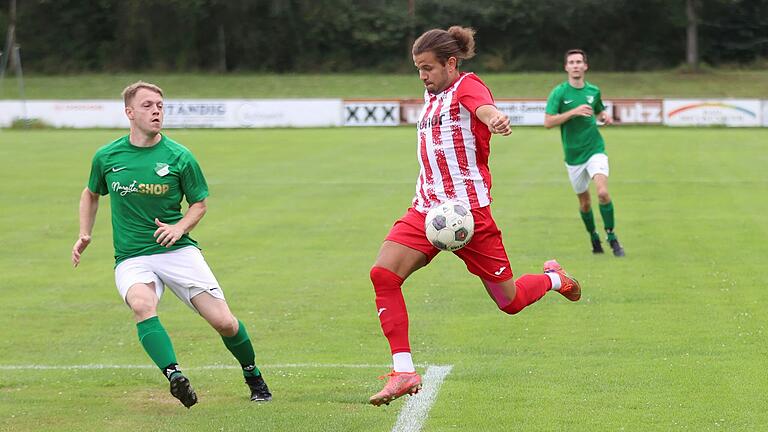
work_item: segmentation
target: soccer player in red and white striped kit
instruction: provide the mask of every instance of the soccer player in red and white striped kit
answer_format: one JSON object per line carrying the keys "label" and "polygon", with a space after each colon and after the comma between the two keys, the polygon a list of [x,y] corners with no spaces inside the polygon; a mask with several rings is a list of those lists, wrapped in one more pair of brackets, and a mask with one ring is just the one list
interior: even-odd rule
{"label": "soccer player in red and white striped kit", "polygon": [[474,73],[458,72],[460,62],[474,56],[474,29],[454,26],[447,30],[433,29],[422,34],[415,42],[412,49],[414,63],[425,86],[425,102],[417,126],[417,145],[420,170],[412,206],[393,226],[382,245],[370,275],[374,287],[377,311],[383,332],[389,342],[393,360],[393,368],[383,389],[370,398],[370,403],[377,406],[388,403],[406,394],[415,394],[421,387],[421,377],[415,372],[408,336],[408,316],[401,289],[404,280],[416,270],[426,265],[440,252],[426,239],[424,221],[429,209],[447,200],[457,200],[471,210],[475,223],[474,236],[465,247],[453,253],[464,261],[470,273],[479,276],[488,293],[503,312],[514,314],[543,297],[548,290],[556,290],[573,302],[579,300],[582,291],[579,283],[568,275],[554,259],[544,263],[544,274],[525,274],[514,280],[512,270],[502,242],[501,233],[491,214],[491,177],[488,164],[491,134],[509,135],[511,131],[508,117],[497,109],[490,91]]}

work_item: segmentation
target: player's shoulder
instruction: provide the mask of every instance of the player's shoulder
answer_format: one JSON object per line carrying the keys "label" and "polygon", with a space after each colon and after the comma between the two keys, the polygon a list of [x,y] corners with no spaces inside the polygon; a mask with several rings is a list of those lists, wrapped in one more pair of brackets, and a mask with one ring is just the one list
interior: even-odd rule
{"label": "player's shoulder", "polygon": [[594,91],[599,92],[600,90],[598,86],[588,81],[585,81],[585,87],[586,89]]}
{"label": "player's shoulder", "polygon": [[483,81],[478,75],[473,72],[462,72],[459,79],[463,82],[466,82],[470,83],[475,82],[485,85]]}
{"label": "player's shoulder", "polygon": [[490,89],[484,81],[473,72],[463,72],[458,79],[456,88],[459,94],[474,94],[480,92],[486,92],[490,94]]}
{"label": "player's shoulder", "polygon": [[187,147],[163,134],[163,137],[159,145],[165,146],[164,147],[169,160],[175,160],[182,164],[187,164],[196,161],[196,159],[192,151]]}
{"label": "player's shoulder", "polygon": [[550,92],[550,97],[556,95],[562,94],[563,93],[569,89],[569,86],[568,81],[564,81],[554,86]]}
{"label": "player's shoulder", "polygon": [[129,135],[125,135],[118,138],[98,148],[95,153],[95,157],[101,157],[106,156],[113,153],[118,150],[125,145]]}
{"label": "player's shoulder", "polygon": [[162,137],[161,145],[165,146],[170,152],[181,155],[192,155],[192,152],[187,147],[175,140],[167,136],[168,135],[163,134]]}
{"label": "player's shoulder", "polygon": [[556,85],[553,89],[553,91],[563,92],[571,88],[571,87],[568,81],[566,80]]}

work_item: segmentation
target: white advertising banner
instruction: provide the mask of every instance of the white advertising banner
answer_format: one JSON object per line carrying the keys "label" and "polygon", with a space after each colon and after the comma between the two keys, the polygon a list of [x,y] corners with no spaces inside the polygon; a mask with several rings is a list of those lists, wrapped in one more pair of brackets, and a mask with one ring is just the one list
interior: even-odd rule
{"label": "white advertising banner", "polygon": [[340,126],[342,105],[341,100],[335,99],[264,99],[194,100],[167,100],[165,104],[165,126],[170,127],[251,128],[274,127],[321,127]]}
{"label": "white advertising banner", "polygon": [[761,126],[761,109],[759,100],[745,99],[665,99],[663,103],[664,117],[664,124],[672,126],[710,126],[717,125],[739,127]]}
{"label": "white advertising banner", "polygon": [[[168,128],[249,128],[272,127],[318,127],[341,126],[342,101],[338,99],[241,99],[215,100],[167,99],[164,106],[165,114],[164,126]],[[127,128],[129,124],[124,112],[123,101],[95,100],[50,101],[29,101],[23,104],[19,101],[0,101],[0,127],[9,126],[13,120],[23,118],[38,119],[44,123],[56,127],[89,128]]]}
{"label": "white advertising banner", "polygon": [[544,123],[544,116],[546,108],[546,100],[511,100],[497,99],[496,104],[497,108],[504,113],[509,116],[511,125],[533,125],[542,126]]}
{"label": "white advertising banner", "polygon": [[372,100],[368,101],[352,100],[348,100],[344,102],[343,117],[343,124],[346,126],[396,126],[400,124],[400,102],[391,100]]}
{"label": "white advertising banner", "polygon": [[14,100],[0,102],[0,126],[4,127],[9,126],[15,120],[24,118],[41,120],[44,124],[55,127],[84,128],[127,128],[129,123],[124,113],[124,105],[122,101],[104,100],[40,100],[23,102]]}
{"label": "white advertising banner", "polygon": [[762,126],[767,127],[768,127],[768,100],[763,100],[762,103]]}

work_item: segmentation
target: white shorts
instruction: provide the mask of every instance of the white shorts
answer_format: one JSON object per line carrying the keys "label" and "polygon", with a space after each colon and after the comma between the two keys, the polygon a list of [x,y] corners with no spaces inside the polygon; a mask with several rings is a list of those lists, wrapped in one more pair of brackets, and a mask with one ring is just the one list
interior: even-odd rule
{"label": "white shorts", "polygon": [[118,291],[125,302],[129,288],[138,283],[155,283],[155,291],[158,297],[161,297],[166,286],[180,299],[188,306],[197,312],[197,310],[191,302],[192,298],[201,293],[207,292],[215,298],[224,299],[223,293],[218,282],[203,257],[199,249],[194,246],[187,246],[180,249],[158,254],[140,256],[127,259],[121,262],[115,269],[115,279]]}
{"label": "white shorts", "polygon": [[607,154],[599,153],[590,157],[586,163],[578,165],[566,165],[571,183],[574,190],[578,195],[588,190],[590,180],[597,174],[602,174],[609,177],[609,167]]}

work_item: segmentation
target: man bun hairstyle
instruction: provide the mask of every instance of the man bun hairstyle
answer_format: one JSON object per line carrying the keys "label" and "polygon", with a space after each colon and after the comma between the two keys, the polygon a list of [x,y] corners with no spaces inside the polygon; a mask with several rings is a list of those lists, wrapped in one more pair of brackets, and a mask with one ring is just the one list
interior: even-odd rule
{"label": "man bun hairstyle", "polygon": [[142,81],[138,81],[128,86],[123,90],[122,95],[124,102],[125,106],[128,107],[138,91],[141,89],[146,89],[154,92],[158,94],[163,98],[163,93],[162,89],[158,86],[154,84],[149,83]]}
{"label": "man bun hairstyle", "polygon": [[440,63],[444,65],[450,57],[456,57],[459,64],[464,60],[469,59],[475,56],[475,39],[474,41],[475,30],[469,27],[453,26],[447,30],[439,29],[431,29],[422,34],[414,43],[412,50],[413,56],[427,52],[433,52]]}

